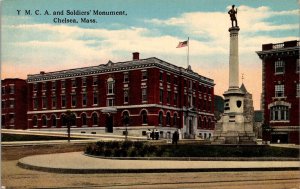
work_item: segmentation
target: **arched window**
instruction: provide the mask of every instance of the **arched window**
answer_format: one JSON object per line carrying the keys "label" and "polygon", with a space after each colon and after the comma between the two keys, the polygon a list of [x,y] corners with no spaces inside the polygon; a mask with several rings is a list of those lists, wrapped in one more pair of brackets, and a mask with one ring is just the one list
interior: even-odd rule
{"label": "arched window", "polygon": [[33,116],[32,123],[33,121],[33,126],[37,126],[38,121],[37,120],[37,116]]}
{"label": "arched window", "polygon": [[114,88],[115,82],[113,78],[108,78],[107,81],[107,93],[110,94],[114,94]]}
{"label": "arched window", "polygon": [[61,126],[67,126],[67,120],[65,115],[63,113],[61,116]]}
{"label": "arched window", "polygon": [[177,114],[175,113],[173,117],[173,123],[174,127],[178,127],[177,118]]}
{"label": "arched window", "polygon": [[57,126],[56,117],[55,115],[52,115],[51,118],[52,127],[56,127]]}
{"label": "arched window", "polygon": [[42,126],[47,126],[47,120],[45,115],[43,116],[42,117]]}
{"label": "arched window", "polygon": [[170,112],[167,112],[166,119],[166,125],[170,126],[170,121],[171,117],[170,116]]}
{"label": "arched window", "polygon": [[72,114],[71,119],[71,126],[76,126],[76,118],[75,114]]}
{"label": "arched window", "polygon": [[163,124],[163,111],[162,113],[160,110],[158,119],[159,125],[161,125]]}
{"label": "arched window", "polygon": [[86,126],[87,124],[87,120],[86,115],[84,112],[81,116],[82,126]]}
{"label": "arched window", "polygon": [[123,119],[122,117],[123,121],[124,126],[125,125],[129,125],[130,119],[128,111],[124,111],[123,114]]}
{"label": "arched window", "polygon": [[202,120],[200,116],[198,118],[198,128],[202,128]]}
{"label": "arched window", "polygon": [[148,121],[147,114],[146,110],[144,110],[141,112],[142,120],[142,124],[148,124]]}
{"label": "arched window", "polygon": [[207,133],[204,133],[204,139],[208,138],[207,137]]}
{"label": "arched window", "polygon": [[98,125],[98,117],[97,113],[93,113],[92,116],[93,125]]}
{"label": "arched window", "polygon": [[208,119],[208,123],[207,127],[210,128],[211,128],[212,125],[211,118]]}
{"label": "arched window", "polygon": [[208,118],[204,117],[203,122],[203,128],[207,128],[207,119]]}

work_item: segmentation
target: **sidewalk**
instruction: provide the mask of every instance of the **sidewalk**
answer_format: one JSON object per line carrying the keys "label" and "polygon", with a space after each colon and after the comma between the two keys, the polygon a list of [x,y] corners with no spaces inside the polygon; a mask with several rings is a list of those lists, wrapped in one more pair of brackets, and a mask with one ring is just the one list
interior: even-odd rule
{"label": "sidewalk", "polygon": [[51,154],[43,155],[38,155],[26,157],[19,160],[18,165],[24,168],[42,171],[62,173],[135,173],[173,172],[207,172],[230,171],[265,171],[288,170],[300,170],[300,161],[189,161],[167,160],[128,160],[106,159],[90,157],[83,154],[83,152],[72,152],[70,153]]}

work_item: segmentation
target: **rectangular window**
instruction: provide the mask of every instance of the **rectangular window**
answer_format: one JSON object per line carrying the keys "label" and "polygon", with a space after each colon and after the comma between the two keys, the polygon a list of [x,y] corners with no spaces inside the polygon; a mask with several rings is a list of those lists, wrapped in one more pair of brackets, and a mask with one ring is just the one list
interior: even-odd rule
{"label": "rectangular window", "polygon": [[184,80],[184,87],[187,87],[187,80]]}
{"label": "rectangular window", "polygon": [[2,109],[5,108],[5,102],[6,101],[2,100],[1,107]]}
{"label": "rectangular window", "polygon": [[192,100],[192,96],[190,94],[188,97],[188,101],[189,107],[192,107],[193,104]]}
{"label": "rectangular window", "polygon": [[280,74],[284,73],[284,65],[285,67],[284,61],[280,60],[276,61],[275,62],[275,72],[276,74]]}
{"label": "rectangular window", "polygon": [[170,74],[167,74],[167,83],[170,83],[171,78],[170,80]]}
{"label": "rectangular window", "polygon": [[56,88],[56,81],[52,81],[52,90],[55,90]]}
{"label": "rectangular window", "polygon": [[147,71],[142,71],[142,80],[146,80],[147,78]]}
{"label": "rectangular window", "polygon": [[99,93],[95,92],[93,94],[93,103],[94,105],[98,105],[98,94]]}
{"label": "rectangular window", "polygon": [[56,97],[52,97],[52,108],[56,108]]}
{"label": "rectangular window", "polygon": [[86,82],[86,78],[82,78],[82,86],[85,87],[86,87],[87,83]]}
{"label": "rectangular window", "polygon": [[192,99],[192,103],[193,107],[195,107],[196,99],[194,96]]}
{"label": "rectangular window", "polygon": [[114,99],[107,99],[107,106],[114,106]]}
{"label": "rectangular window", "polygon": [[45,109],[47,108],[47,98],[46,97],[42,97],[42,108]]}
{"label": "rectangular window", "polygon": [[124,73],[124,82],[127,83],[129,82],[129,74],[128,73]]}
{"label": "rectangular window", "polygon": [[46,89],[46,83],[42,83],[42,90],[45,91]]}
{"label": "rectangular window", "polygon": [[198,109],[201,110],[202,106],[201,101],[202,101],[199,97],[198,104]]}
{"label": "rectangular window", "polygon": [[283,106],[279,105],[280,106],[275,106],[271,107],[271,120],[274,121],[285,121],[289,120],[289,108],[287,106]]}
{"label": "rectangular window", "polygon": [[298,57],[296,64],[296,72],[300,72],[300,60],[299,62],[300,59]]}
{"label": "rectangular window", "polygon": [[114,94],[114,83],[113,82],[109,82],[108,85],[108,94]]}
{"label": "rectangular window", "polygon": [[15,122],[15,116],[12,112],[10,115],[9,113],[9,124],[14,124]]}
{"label": "rectangular window", "polygon": [[37,83],[33,83],[33,91],[37,91]]}
{"label": "rectangular window", "polygon": [[300,97],[300,84],[298,83],[297,82],[296,89],[296,93],[297,97]]}
{"label": "rectangular window", "polygon": [[142,91],[142,100],[143,102],[147,101],[147,88],[143,88]]}
{"label": "rectangular window", "polygon": [[10,100],[10,108],[14,108],[15,106],[15,100]]}
{"label": "rectangular window", "polygon": [[160,103],[163,103],[163,91],[164,90],[160,89]]}
{"label": "rectangular window", "polygon": [[66,96],[65,95],[61,95],[61,106],[62,108],[66,107]]}
{"label": "rectangular window", "polygon": [[85,106],[87,105],[87,94],[83,94],[82,101],[82,105]]}
{"label": "rectangular window", "polygon": [[76,96],[77,95],[73,94],[71,96],[71,106],[74,107],[76,106],[77,102]]}
{"label": "rectangular window", "polygon": [[192,89],[193,87],[193,82],[191,80],[189,83],[189,88]]}
{"label": "rectangular window", "polygon": [[284,85],[275,85],[275,97],[284,97]]}
{"label": "rectangular window", "polygon": [[62,80],[61,83],[61,88],[64,89],[65,89],[65,80]]}
{"label": "rectangular window", "polygon": [[129,93],[128,89],[125,89],[124,92],[124,102],[126,105],[129,101],[129,96],[128,91]]}
{"label": "rectangular window", "polygon": [[15,85],[10,85],[10,94],[14,94],[15,93],[14,86]]}
{"label": "rectangular window", "polygon": [[176,77],[174,77],[174,85],[178,85],[178,78]]}
{"label": "rectangular window", "polygon": [[75,88],[76,86],[76,81],[77,80],[73,79],[72,78],[71,83],[72,88]]}
{"label": "rectangular window", "polygon": [[163,81],[163,74],[164,73],[160,72],[160,81]]}
{"label": "rectangular window", "polygon": [[169,90],[167,93],[167,104],[170,104],[171,98],[171,92]]}
{"label": "rectangular window", "polygon": [[37,98],[33,98],[33,108],[36,109],[38,108],[38,102]]}
{"label": "rectangular window", "polygon": [[178,93],[174,93],[174,105],[177,106],[178,100]]}
{"label": "rectangular window", "polygon": [[98,83],[98,78],[97,77],[93,77],[93,85],[97,85]]}
{"label": "rectangular window", "polygon": [[5,88],[6,87],[2,86],[2,91],[1,92],[3,96],[5,93]]}

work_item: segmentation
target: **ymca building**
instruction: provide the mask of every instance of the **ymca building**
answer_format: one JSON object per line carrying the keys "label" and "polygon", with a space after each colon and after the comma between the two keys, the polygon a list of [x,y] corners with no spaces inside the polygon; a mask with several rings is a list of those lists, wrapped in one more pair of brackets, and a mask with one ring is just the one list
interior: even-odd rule
{"label": "ymca building", "polygon": [[40,74],[28,75],[27,82],[27,100],[28,104],[27,117],[27,124],[28,129],[57,129],[66,127],[66,120],[65,115],[67,110],[71,110],[74,114],[74,120],[71,126],[75,129],[86,128],[86,129],[93,128],[108,132],[121,133],[127,129],[130,135],[142,136],[149,129],[158,129],[161,137],[166,138],[170,137],[175,130],[179,130],[182,138],[194,138],[197,136],[204,138],[208,138],[212,137],[215,124],[214,113],[214,82],[213,80],[195,73],[190,67],[186,69],[174,65],[154,57],[143,59],[139,59],[139,52],[134,52],[132,60],[128,61],[115,63],[110,61],[108,63],[95,66],[51,72],[40,72]]}

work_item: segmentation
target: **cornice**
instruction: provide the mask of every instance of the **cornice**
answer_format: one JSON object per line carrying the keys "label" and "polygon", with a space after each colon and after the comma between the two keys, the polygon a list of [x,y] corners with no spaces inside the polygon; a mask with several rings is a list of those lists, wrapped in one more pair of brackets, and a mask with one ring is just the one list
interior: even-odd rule
{"label": "cornice", "polygon": [[154,68],[154,67],[166,70],[174,73],[178,75],[182,75],[206,84],[213,86],[215,85],[213,80],[200,75],[190,70],[182,68],[161,60],[155,57],[151,57],[151,58],[121,62],[114,63],[110,61],[106,64],[102,64],[98,66],[95,66],[80,68],[65,70],[53,72],[43,73],[40,74],[28,75],[27,83],[31,83],[43,81],[48,81],[66,79],[77,77],[90,76],[110,73],[119,72],[149,68]]}

